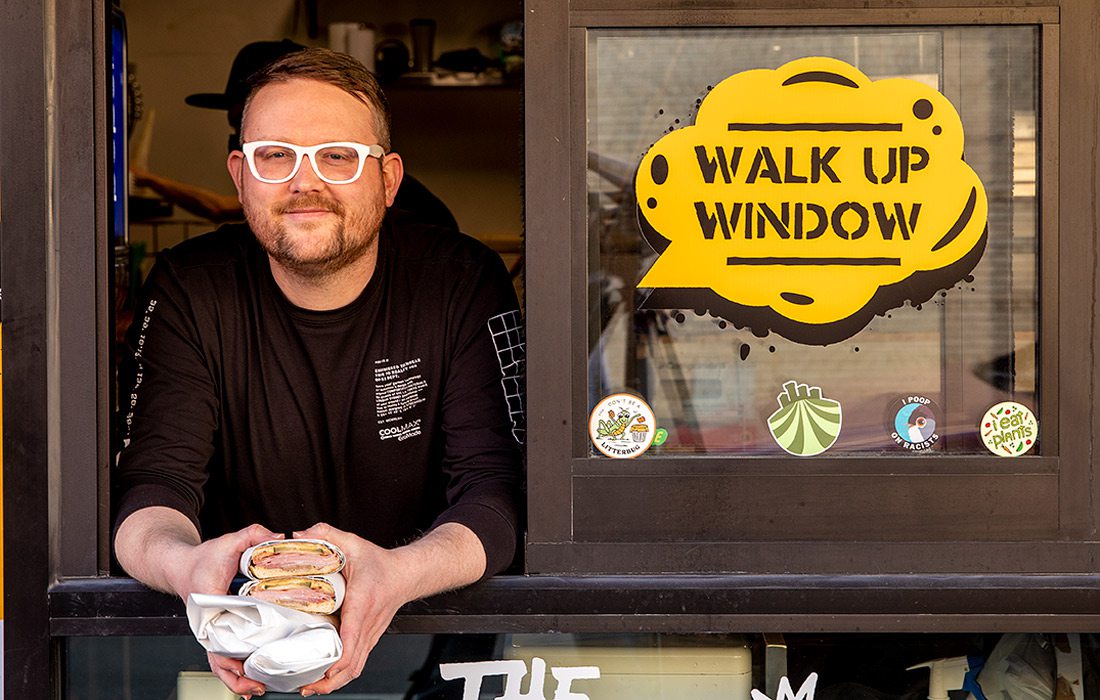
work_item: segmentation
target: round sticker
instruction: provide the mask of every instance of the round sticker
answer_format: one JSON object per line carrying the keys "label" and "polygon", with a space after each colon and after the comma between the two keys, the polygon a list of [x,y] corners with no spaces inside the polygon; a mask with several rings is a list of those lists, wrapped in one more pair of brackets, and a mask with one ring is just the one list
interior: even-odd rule
{"label": "round sticker", "polygon": [[913,394],[897,398],[889,404],[885,417],[886,429],[894,443],[904,449],[914,451],[928,450],[940,440],[938,428],[942,414],[937,404],[925,396]]}
{"label": "round sticker", "polygon": [[1038,437],[1038,424],[1034,413],[1024,405],[1014,402],[1003,402],[995,405],[986,411],[979,427],[983,442],[992,453],[1004,457],[1015,457],[1027,453],[1033,446]]}
{"label": "round sticker", "polygon": [[655,418],[651,408],[644,400],[629,394],[615,394],[604,398],[596,406],[590,415],[589,424],[589,434],[594,445],[604,455],[614,458],[633,458],[645,452],[653,442],[655,433]]}

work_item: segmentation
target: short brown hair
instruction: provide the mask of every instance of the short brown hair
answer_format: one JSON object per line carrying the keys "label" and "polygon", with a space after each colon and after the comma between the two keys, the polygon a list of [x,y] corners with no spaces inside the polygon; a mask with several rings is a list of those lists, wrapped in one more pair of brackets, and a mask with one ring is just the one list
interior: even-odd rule
{"label": "short brown hair", "polygon": [[388,102],[373,74],[360,62],[349,55],[322,48],[308,48],[288,55],[272,63],[250,76],[247,82],[248,92],[244,110],[245,115],[253,98],[259,90],[269,84],[297,79],[315,80],[340,88],[368,106],[374,114],[376,134],[383,149],[390,152],[390,116]]}

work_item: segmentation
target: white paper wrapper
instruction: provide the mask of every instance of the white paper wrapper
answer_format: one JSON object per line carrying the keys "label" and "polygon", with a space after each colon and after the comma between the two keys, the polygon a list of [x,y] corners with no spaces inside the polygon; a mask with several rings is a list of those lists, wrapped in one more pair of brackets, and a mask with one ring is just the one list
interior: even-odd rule
{"label": "white paper wrapper", "polygon": [[298,539],[294,540],[272,540],[260,543],[245,550],[242,554],[239,563],[239,569],[241,574],[251,579],[259,578],[250,569],[252,555],[257,548],[288,542],[298,542],[317,543],[322,544],[332,549],[336,554],[340,563],[337,572],[341,570],[346,562],[346,557],[340,548],[329,542],[317,539]]}
{"label": "white paper wrapper", "polygon": [[187,604],[187,614],[192,632],[201,645],[208,651],[237,659],[246,659],[245,668],[247,677],[265,684],[270,691],[289,692],[319,679],[342,655],[342,645],[336,628],[322,616],[309,614],[242,596],[191,594]]}
{"label": "white paper wrapper", "polygon": [[[339,659],[342,649],[339,637],[334,630],[314,629],[297,634],[293,637],[265,645],[252,654],[244,663],[244,672],[247,677],[264,683],[268,690],[279,692],[292,692],[303,686],[321,679],[326,671]],[[304,646],[317,651],[317,658],[310,663],[302,659],[301,652]]]}
{"label": "white paper wrapper", "polygon": [[[332,585],[334,592],[335,607],[332,612],[334,613],[339,610],[344,599],[346,588],[345,578],[339,573],[325,575],[315,576],[304,576],[290,577],[288,578],[309,579],[315,579],[327,581]],[[275,579],[266,579],[262,580],[251,580],[242,585],[237,595],[244,596],[251,596],[251,591],[259,584],[263,581],[270,581]]]}

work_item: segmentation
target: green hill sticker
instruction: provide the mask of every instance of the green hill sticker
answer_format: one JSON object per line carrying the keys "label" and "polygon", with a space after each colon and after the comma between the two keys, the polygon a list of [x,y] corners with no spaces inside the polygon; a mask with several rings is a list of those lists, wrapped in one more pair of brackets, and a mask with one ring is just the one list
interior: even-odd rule
{"label": "green hill sticker", "polygon": [[840,434],[842,425],[842,405],[837,401],[823,397],[821,388],[790,381],[783,384],[783,391],[776,397],[780,407],[767,420],[770,432],[779,446],[788,453],[797,456],[813,456],[825,452],[835,443]]}

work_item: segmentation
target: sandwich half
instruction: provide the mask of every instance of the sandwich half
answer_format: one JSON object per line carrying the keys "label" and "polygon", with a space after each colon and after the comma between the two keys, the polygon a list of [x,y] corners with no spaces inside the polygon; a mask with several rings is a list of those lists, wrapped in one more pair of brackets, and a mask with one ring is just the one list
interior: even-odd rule
{"label": "sandwich half", "polygon": [[286,576],[250,581],[240,588],[239,595],[246,596],[303,612],[317,614],[332,614],[338,610],[343,601],[345,586],[344,578],[339,573],[320,576]]}
{"label": "sandwich half", "polygon": [[240,571],[247,577],[257,579],[291,576],[312,576],[336,573],[343,568],[345,561],[344,553],[333,544],[322,540],[301,539],[297,540],[274,540],[258,544],[246,550],[242,555],[240,563]]}

